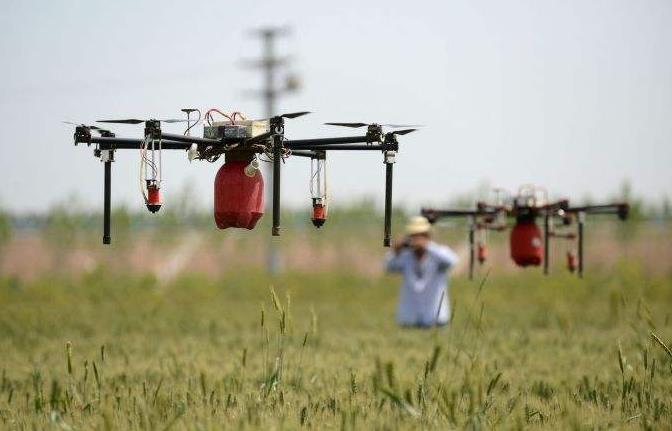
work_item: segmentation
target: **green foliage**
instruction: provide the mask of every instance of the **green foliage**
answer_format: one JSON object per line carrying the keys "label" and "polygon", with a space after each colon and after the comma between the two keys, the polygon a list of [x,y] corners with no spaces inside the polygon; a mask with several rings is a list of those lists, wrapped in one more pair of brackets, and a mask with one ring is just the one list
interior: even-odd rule
{"label": "green foliage", "polygon": [[12,233],[11,221],[8,213],[1,208],[0,209],[0,248],[5,244],[11,239]]}
{"label": "green foliage", "polygon": [[46,225],[44,229],[46,239],[54,246],[73,245],[78,239],[83,227],[90,222],[90,215],[81,209],[79,203],[74,196],[64,201],[55,205],[48,211],[46,219]]}
{"label": "green foliage", "polygon": [[117,238],[121,238],[124,239],[128,238],[131,230],[132,215],[128,208],[124,205],[120,205],[113,208],[111,212],[111,228]]}
{"label": "green foliage", "polygon": [[528,427],[550,429],[666,429],[672,421],[672,322],[669,306],[672,301],[672,278],[651,278],[635,265],[621,265],[606,273],[591,273],[585,281],[565,274],[547,278],[532,272],[503,276],[491,275],[485,283],[456,278],[450,295],[456,310],[451,326],[435,331],[400,329],[393,322],[398,278],[369,279],[346,274],[286,274],[273,280],[258,272],[240,272],[216,280],[193,273],[163,286],[152,276],[142,277],[110,273],[101,268],[81,277],[48,278],[24,282],[18,289],[14,280],[0,279],[0,429],[230,429],[507,429]]}

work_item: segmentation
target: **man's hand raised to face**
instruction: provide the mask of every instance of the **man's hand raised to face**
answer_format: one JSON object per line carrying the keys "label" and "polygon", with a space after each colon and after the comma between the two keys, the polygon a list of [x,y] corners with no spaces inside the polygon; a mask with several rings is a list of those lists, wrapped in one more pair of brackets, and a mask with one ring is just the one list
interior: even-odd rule
{"label": "man's hand raised to face", "polygon": [[417,234],[409,236],[409,246],[413,249],[416,254],[421,254],[425,252],[430,242],[430,238],[429,234],[424,233],[422,234]]}
{"label": "man's hand raised to face", "polygon": [[409,238],[405,236],[404,237],[400,237],[395,239],[392,245],[392,248],[395,253],[399,253],[401,250],[409,245]]}

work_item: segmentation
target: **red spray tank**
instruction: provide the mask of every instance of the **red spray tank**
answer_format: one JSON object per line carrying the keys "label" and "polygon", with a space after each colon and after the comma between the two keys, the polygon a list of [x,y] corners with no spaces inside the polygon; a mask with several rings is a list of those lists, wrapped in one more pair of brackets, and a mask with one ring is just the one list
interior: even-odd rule
{"label": "red spray tank", "polygon": [[537,266],[541,264],[543,257],[543,248],[542,233],[540,229],[533,220],[519,220],[512,230],[510,238],[510,247],[511,257],[518,266]]}
{"label": "red spray tank", "polygon": [[223,229],[231,227],[238,228],[253,229],[258,221],[264,214],[264,181],[256,159],[249,160],[227,160],[219,170],[215,178],[214,197],[214,217],[218,228]]}

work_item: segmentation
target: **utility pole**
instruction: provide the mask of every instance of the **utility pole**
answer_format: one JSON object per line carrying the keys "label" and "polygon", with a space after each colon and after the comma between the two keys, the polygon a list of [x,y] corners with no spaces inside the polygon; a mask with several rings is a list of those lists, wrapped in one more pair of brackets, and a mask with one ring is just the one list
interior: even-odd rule
{"label": "utility pole", "polygon": [[[286,36],[290,33],[288,27],[265,27],[254,30],[254,35],[261,38],[263,45],[263,51],[261,59],[244,62],[246,66],[263,70],[263,90],[254,92],[254,96],[263,98],[266,119],[278,114],[276,103],[279,96],[298,90],[299,86],[299,81],[295,76],[288,74],[280,86],[277,78],[279,70],[289,64],[289,60],[285,57],[277,57],[275,50],[276,37]],[[271,237],[267,253],[267,271],[272,274],[280,273],[281,267],[280,252],[273,237]],[[270,196],[273,185],[271,165],[266,163],[263,171],[265,182],[265,197]],[[270,207],[270,199],[265,199],[265,209],[268,214]]]}

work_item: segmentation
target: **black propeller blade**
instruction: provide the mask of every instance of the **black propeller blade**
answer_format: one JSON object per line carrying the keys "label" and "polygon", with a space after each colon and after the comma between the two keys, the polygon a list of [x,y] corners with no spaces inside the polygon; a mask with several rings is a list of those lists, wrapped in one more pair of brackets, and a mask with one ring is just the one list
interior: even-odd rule
{"label": "black propeller blade", "polygon": [[107,134],[111,133],[111,131],[95,126],[81,123],[77,123],[66,121],[61,121],[65,124],[73,125],[79,127],[83,127],[88,129],[97,131],[100,134]]}
{"label": "black propeller blade", "polygon": [[309,111],[299,111],[301,112],[297,112],[281,114],[280,117],[283,118],[291,119],[306,115],[312,113]]}
{"label": "black propeller blade", "polygon": [[[301,112],[286,113],[274,116],[273,118],[279,117],[288,119],[292,119],[300,117],[312,113],[309,111],[299,111]],[[271,119],[269,118],[266,118],[257,120],[258,121],[267,121]]]}
{"label": "black propeller blade", "polygon": [[[414,128],[423,127],[422,125],[402,124],[384,124],[370,123],[370,124],[359,122],[328,122],[323,124],[328,125],[355,128],[368,127],[366,126],[374,125],[393,128]],[[410,133],[409,131],[405,133]]]}
{"label": "black propeller blade", "polygon": [[[125,124],[139,124],[154,120],[155,119],[145,119],[147,120],[139,119],[115,119],[113,120],[97,120],[97,122],[102,123]],[[155,120],[165,123],[185,123],[189,120],[185,119],[164,119],[160,120]]]}
{"label": "black propeller blade", "polygon": [[416,131],[419,129],[412,128],[410,129],[406,129],[398,130],[390,132],[389,133],[393,135],[405,135],[412,132]]}
{"label": "black propeller blade", "polygon": [[88,125],[81,123],[77,123],[66,121],[62,121],[62,123],[72,125],[79,126],[87,128],[94,130],[103,130],[96,126]]}
{"label": "black propeller blade", "polygon": [[364,123],[352,123],[332,122],[328,122],[323,124],[328,125],[344,127],[357,128],[368,126],[368,124]]}

